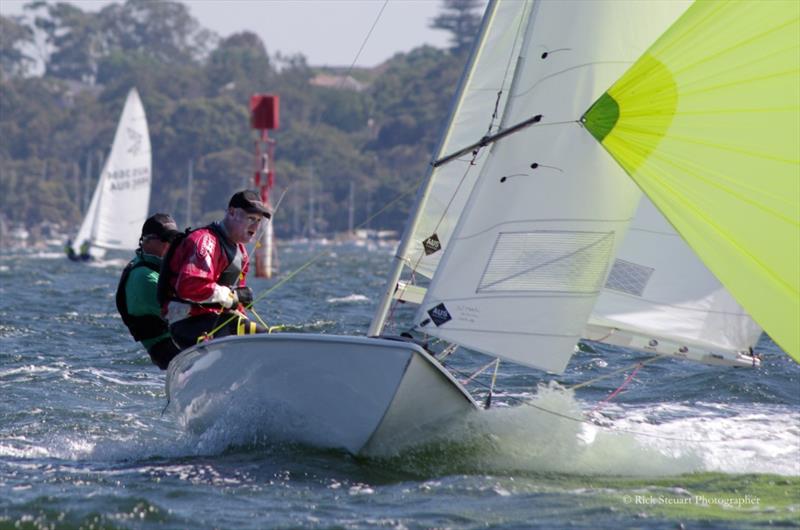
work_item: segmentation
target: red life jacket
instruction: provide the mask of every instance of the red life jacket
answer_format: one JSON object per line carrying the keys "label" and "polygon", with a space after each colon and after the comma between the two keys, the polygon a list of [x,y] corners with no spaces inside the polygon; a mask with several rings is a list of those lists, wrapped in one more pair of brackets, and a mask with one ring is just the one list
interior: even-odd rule
{"label": "red life jacket", "polygon": [[215,285],[221,285],[232,289],[245,285],[244,279],[249,268],[249,260],[246,248],[243,244],[235,244],[227,238],[218,223],[213,223],[205,227],[187,231],[173,240],[163,260],[158,289],[159,300],[166,313],[171,303],[175,302],[189,305],[186,316],[193,316],[206,313],[219,313],[224,308],[220,303],[208,301],[214,293]]}

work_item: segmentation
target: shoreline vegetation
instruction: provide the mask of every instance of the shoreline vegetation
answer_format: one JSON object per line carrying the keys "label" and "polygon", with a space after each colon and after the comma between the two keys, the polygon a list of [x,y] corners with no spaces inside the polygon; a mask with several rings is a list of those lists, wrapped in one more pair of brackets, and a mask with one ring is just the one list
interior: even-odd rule
{"label": "shoreline vegetation", "polygon": [[[280,128],[269,133],[276,143],[274,198],[286,191],[275,219],[275,234],[284,238],[337,234],[370,219],[368,227],[401,230],[413,190],[425,173],[438,140],[482,10],[482,0],[463,2],[442,1],[442,18],[460,13],[475,26],[456,27],[446,18],[431,25],[453,34],[453,46],[447,50],[424,46],[398,54],[375,68],[314,67],[301,55],[286,56],[269,52],[269,44],[248,31],[221,38],[199,25],[187,5],[174,1],[152,2],[129,0],[90,13],[70,4],[31,3],[24,16],[0,18],[0,170],[0,231],[4,228],[7,242],[11,232],[31,231],[33,239],[48,238],[50,233],[67,234],[81,221],[103,164],[125,96],[135,86],[141,95],[149,123],[153,153],[151,211],[169,211],[182,226],[198,226],[214,219],[220,208],[218,198],[252,185],[256,132],[249,127],[249,97],[255,93],[274,93],[280,97]],[[43,73],[34,75],[36,38],[48,44]],[[384,206],[403,194],[408,194],[372,219]]]}

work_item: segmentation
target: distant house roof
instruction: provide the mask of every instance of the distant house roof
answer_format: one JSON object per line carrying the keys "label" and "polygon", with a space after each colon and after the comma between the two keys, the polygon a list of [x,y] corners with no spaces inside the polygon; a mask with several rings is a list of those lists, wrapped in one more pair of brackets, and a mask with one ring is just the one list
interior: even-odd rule
{"label": "distant house roof", "polygon": [[351,76],[322,73],[318,73],[309,81],[311,85],[339,89],[350,90],[360,92],[367,88],[367,84],[357,80]]}
{"label": "distant house roof", "polygon": [[71,108],[75,102],[75,98],[82,93],[88,93],[93,97],[97,97],[102,91],[104,87],[101,85],[92,85],[78,81],[72,80],[62,80],[51,84],[53,90],[58,90],[61,95],[61,107]]}

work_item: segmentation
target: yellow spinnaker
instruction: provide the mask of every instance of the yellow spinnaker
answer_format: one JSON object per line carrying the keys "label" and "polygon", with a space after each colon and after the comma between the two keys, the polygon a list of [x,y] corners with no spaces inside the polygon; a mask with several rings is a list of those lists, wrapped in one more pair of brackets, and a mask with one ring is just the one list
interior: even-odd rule
{"label": "yellow spinnaker", "polygon": [[750,1],[698,0],[584,116],[584,124],[638,184],[717,277],[782,349],[800,363],[800,1],[760,0]]}

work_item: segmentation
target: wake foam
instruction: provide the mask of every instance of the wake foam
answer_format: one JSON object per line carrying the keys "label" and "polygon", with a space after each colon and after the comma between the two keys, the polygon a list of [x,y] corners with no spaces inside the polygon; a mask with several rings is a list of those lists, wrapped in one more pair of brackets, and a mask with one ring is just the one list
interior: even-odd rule
{"label": "wake foam", "polygon": [[[576,475],[658,477],[696,472],[763,473],[800,476],[800,414],[784,405],[667,404],[630,407],[608,406],[589,423],[583,413],[591,407],[576,400],[572,392],[555,386],[542,386],[523,405],[499,406],[486,411],[477,411],[443,426],[409,447],[395,448],[394,452],[369,455],[371,461],[419,474],[529,474],[550,473]],[[134,461],[217,455],[230,451],[291,451],[296,444],[282,436],[279,428],[272,434],[265,433],[264,423],[276,425],[274,414],[266,413],[263,423],[242,420],[253,417],[251,410],[237,414],[234,408],[199,434],[181,430],[171,414],[160,417],[156,412],[133,423],[130,417],[117,419],[124,428],[97,436],[55,434],[34,440],[21,437],[0,439],[0,455],[16,458],[52,458],[73,461]]]}
{"label": "wake foam", "polygon": [[401,466],[407,465],[416,471],[502,473],[514,472],[614,476],[664,476],[707,471],[734,473],[769,473],[800,476],[800,415],[785,409],[755,413],[737,407],[720,405],[716,414],[714,407],[703,407],[700,416],[696,407],[663,405],[628,409],[616,409],[598,424],[585,420],[584,409],[571,392],[555,386],[543,387],[523,405],[500,407],[475,413],[453,422],[418,445],[393,454],[372,455],[382,459],[388,458]]}

